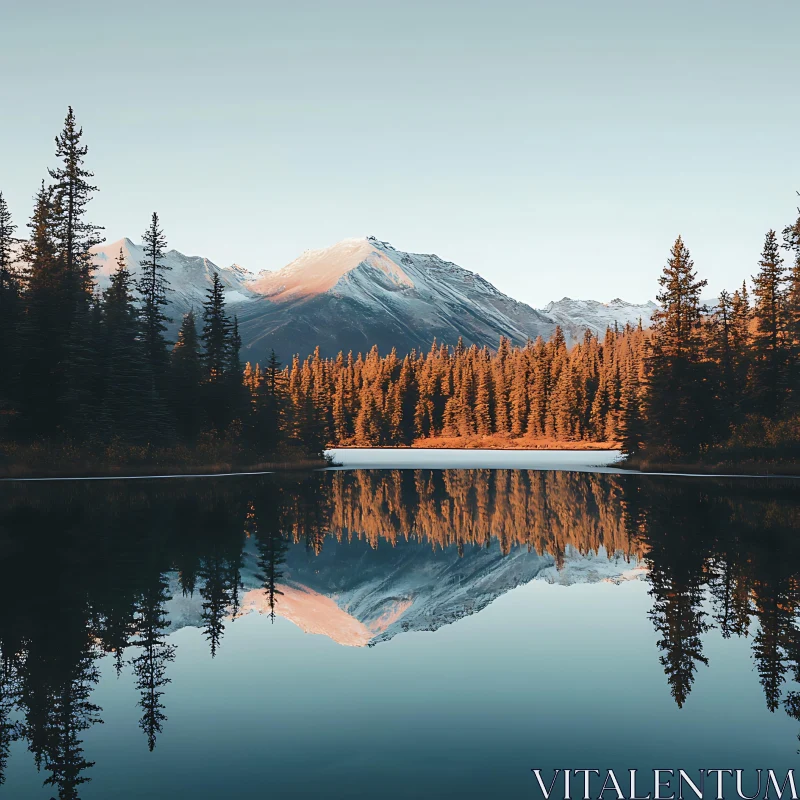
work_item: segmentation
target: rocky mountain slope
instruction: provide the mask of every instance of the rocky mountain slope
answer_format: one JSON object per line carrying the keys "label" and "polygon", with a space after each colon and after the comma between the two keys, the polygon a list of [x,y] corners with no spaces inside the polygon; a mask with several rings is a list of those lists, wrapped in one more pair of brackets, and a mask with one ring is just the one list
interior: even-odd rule
{"label": "rocky mountain slope", "polygon": [[[365,352],[375,343],[384,353],[394,346],[401,355],[413,348],[428,350],[433,340],[454,344],[461,335],[467,344],[495,346],[502,334],[518,345],[541,335],[547,339],[560,324],[569,342],[581,340],[587,327],[601,337],[609,326],[649,322],[656,308],[655,303],[633,304],[617,299],[607,303],[564,298],[539,311],[504,294],[481,276],[434,255],[406,253],[371,237],[344,240],[325,249],[307,251],[283,269],[254,274],[238,266],[220,267],[206,258],[169,251],[164,260],[170,268],[172,330],[176,329],[184,312],[202,304],[214,271],[220,274],[231,311],[238,315],[243,342],[243,359],[263,361],[272,348],[285,363],[294,353],[307,354],[319,345],[324,356],[333,356],[340,351]],[[128,238],[95,248],[96,278],[100,288],[105,288],[121,247],[132,273],[137,274],[144,251]]]}
{"label": "rocky mountain slope", "polygon": [[[226,300],[236,314],[244,303],[256,297],[249,287],[254,275],[236,265],[229,267],[220,267],[208,259],[200,256],[188,256],[173,249],[166,252],[162,263],[169,267],[167,278],[170,284],[170,307],[167,314],[172,318],[172,328],[177,328],[184,313],[193,308],[199,314],[214,272],[218,273],[225,289]],[[116,268],[116,263],[121,249],[129,270],[136,277],[140,271],[140,263],[144,258],[144,249],[127,238],[115,242],[103,244],[93,248],[93,262],[97,268],[94,274],[98,288],[102,290],[108,286],[110,276]]]}
{"label": "rocky mountain slope", "polygon": [[260,275],[249,287],[263,297],[248,305],[239,319],[246,348],[255,355],[272,346],[280,353],[309,350],[318,343],[324,355],[335,355],[339,350],[364,352],[376,343],[383,352],[395,346],[401,354],[413,348],[428,350],[433,340],[454,343],[461,335],[467,343],[495,346],[501,334],[520,344],[539,335],[549,336],[555,326],[550,318],[502,293],[478,275],[433,255],[411,254],[395,250],[390,244],[373,239],[350,239],[323,250],[309,251],[280,271]]}
{"label": "rocky mountain slope", "polygon": [[590,300],[578,300],[565,297],[558,301],[551,302],[541,311],[562,327],[567,339],[576,340],[581,338],[587,328],[597,335],[602,336],[607,328],[614,328],[615,324],[621,328],[627,324],[638,325],[640,320],[645,328],[649,326],[658,306],[652,301],[642,304],[633,304],[617,298],[607,303]]}

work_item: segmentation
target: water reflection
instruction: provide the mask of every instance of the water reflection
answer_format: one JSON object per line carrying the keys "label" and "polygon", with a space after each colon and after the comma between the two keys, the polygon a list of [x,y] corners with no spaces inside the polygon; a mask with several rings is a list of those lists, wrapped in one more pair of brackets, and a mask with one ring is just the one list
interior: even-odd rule
{"label": "water reflection", "polygon": [[151,752],[169,719],[163,695],[177,651],[168,634],[185,624],[201,628],[212,659],[224,645],[225,629],[249,609],[280,616],[348,645],[373,645],[409,630],[433,630],[479,610],[505,592],[538,576],[563,582],[644,577],[648,581],[658,653],[670,693],[679,707],[687,704],[698,669],[708,665],[702,638],[714,627],[726,637],[748,637],[768,708],[800,719],[800,694],[790,686],[800,679],[800,630],[798,626],[800,502],[794,484],[497,470],[322,472],[261,479],[131,483],[4,486],[0,495],[0,778],[2,784],[12,742],[24,741],[45,784],[57,790],[60,798],[78,798],[93,764],[84,753],[83,735],[102,720],[102,709],[92,701],[100,656],[111,653],[120,680],[132,680],[139,695],[140,729]]}

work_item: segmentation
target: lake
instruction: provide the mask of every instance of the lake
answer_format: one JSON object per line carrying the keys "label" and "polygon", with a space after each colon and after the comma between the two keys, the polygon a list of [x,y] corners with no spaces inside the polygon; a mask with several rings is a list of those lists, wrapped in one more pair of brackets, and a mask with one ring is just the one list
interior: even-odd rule
{"label": "lake", "polygon": [[798,766],[800,722],[800,495],[795,481],[778,479],[692,478],[619,473],[609,453],[466,455],[460,460],[442,451],[339,452],[340,469],[305,473],[192,479],[0,484],[0,798],[541,798],[532,769],[644,770],[729,768],[786,770]]}

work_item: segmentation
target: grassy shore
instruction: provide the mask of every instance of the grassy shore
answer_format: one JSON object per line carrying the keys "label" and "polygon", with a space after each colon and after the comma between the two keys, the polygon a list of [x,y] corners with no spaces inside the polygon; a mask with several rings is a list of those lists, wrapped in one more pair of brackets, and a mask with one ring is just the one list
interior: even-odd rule
{"label": "grassy shore", "polygon": [[800,475],[800,416],[791,416],[781,420],[772,420],[752,414],[735,427],[727,441],[706,448],[694,457],[685,457],[665,450],[647,449],[628,457],[620,466],[645,472],[670,472],[710,474]]}
{"label": "grassy shore", "polygon": [[643,455],[639,456],[635,455],[621,461],[616,465],[623,469],[637,470],[646,473],[679,473],[692,474],[800,476],[800,461],[793,460],[767,459],[763,460],[747,459],[714,458],[677,460],[656,455],[650,456]]}
{"label": "grassy shore", "polygon": [[0,478],[50,478],[115,477],[158,475],[197,475],[313,469],[327,466],[328,462],[322,456],[316,457],[297,451],[286,450],[261,458],[226,443],[203,443],[195,448],[180,446],[164,448],[122,446],[115,444],[88,446],[49,442],[24,445],[0,445]]}

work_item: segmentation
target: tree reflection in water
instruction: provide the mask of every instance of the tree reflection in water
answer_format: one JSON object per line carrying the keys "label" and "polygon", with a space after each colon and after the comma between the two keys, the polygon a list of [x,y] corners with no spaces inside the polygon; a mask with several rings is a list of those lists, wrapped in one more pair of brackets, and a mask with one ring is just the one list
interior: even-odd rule
{"label": "tree reflection in water", "polygon": [[256,574],[271,620],[282,602],[289,550],[299,545],[316,558],[333,539],[338,549],[357,544],[371,548],[418,547],[428,553],[449,552],[456,563],[471,548],[486,548],[496,541],[503,555],[522,550],[551,556],[558,567],[570,552],[616,556],[647,565],[652,621],[658,635],[659,656],[671,694],[680,708],[688,701],[698,667],[709,664],[703,650],[703,635],[716,627],[724,637],[749,637],[767,707],[800,719],[800,695],[786,684],[800,680],[800,630],[796,621],[800,594],[800,499],[793,483],[504,470],[378,470],[269,476],[262,478],[60,485],[6,484],[0,489],[0,779],[2,784],[12,742],[22,740],[60,798],[77,798],[93,763],[84,756],[82,734],[101,721],[101,710],[90,698],[99,679],[98,658],[111,653],[118,678],[131,679],[140,695],[140,726],[152,751],[167,721],[164,693],[177,646],[170,642],[167,606],[173,586],[188,599],[199,594],[203,632],[212,658],[223,645],[226,625],[237,617],[241,600],[243,559],[249,541],[255,546]]}

